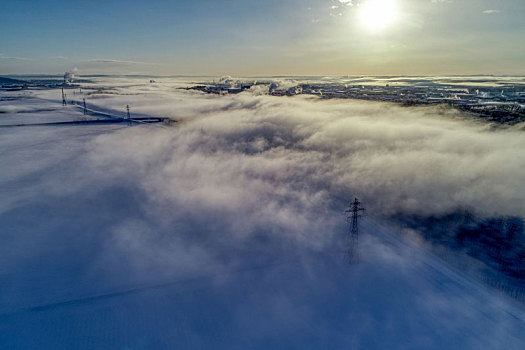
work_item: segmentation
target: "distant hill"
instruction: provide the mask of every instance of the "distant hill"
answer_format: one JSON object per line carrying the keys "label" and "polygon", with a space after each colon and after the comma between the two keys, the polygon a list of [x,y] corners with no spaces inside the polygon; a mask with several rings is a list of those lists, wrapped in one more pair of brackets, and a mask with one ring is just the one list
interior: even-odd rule
{"label": "distant hill", "polygon": [[0,77],[0,84],[25,84],[28,82],[24,81],[15,79],[4,77]]}

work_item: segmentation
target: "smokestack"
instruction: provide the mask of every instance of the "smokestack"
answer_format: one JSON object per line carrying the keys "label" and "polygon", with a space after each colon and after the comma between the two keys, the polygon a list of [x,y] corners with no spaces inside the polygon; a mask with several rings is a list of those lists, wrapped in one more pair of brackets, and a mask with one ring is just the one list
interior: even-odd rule
{"label": "smokestack", "polygon": [[64,84],[68,85],[72,83],[72,82],[75,77],[75,72],[78,71],[76,68],[69,71],[65,72],[64,77]]}

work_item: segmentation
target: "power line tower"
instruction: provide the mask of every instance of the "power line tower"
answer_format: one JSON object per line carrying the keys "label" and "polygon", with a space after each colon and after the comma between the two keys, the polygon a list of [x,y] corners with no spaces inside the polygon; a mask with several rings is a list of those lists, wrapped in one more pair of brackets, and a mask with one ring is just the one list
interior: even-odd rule
{"label": "power line tower", "polygon": [[87,115],[87,110],[85,98],[83,98],[83,114],[86,115]]}
{"label": "power line tower", "polygon": [[128,126],[131,126],[132,123],[130,113],[130,109],[129,105],[126,106],[127,112]]}
{"label": "power line tower", "polygon": [[345,213],[347,213],[347,221],[351,221],[351,224],[349,234],[347,238],[347,246],[345,252],[345,259],[351,264],[359,262],[358,240],[359,232],[359,219],[362,215],[360,213],[366,210],[360,205],[362,204],[356,197],[353,202],[350,202],[349,206]]}
{"label": "power line tower", "polygon": [[64,90],[62,87],[62,102],[63,106],[66,106],[67,104],[66,100],[66,96],[64,92]]}

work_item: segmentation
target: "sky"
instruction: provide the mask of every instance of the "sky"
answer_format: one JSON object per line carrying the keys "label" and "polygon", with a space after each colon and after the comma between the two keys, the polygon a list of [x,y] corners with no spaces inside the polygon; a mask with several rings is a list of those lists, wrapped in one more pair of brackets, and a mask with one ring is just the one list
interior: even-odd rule
{"label": "sky", "polygon": [[74,69],[81,74],[228,75],[246,76],[269,75],[434,75],[457,74],[525,74],[525,20],[525,2],[521,0],[489,1],[485,0],[267,0],[194,1],[190,0],[119,0],[111,1],[20,0],[3,2],[0,17],[0,74],[62,73]]}

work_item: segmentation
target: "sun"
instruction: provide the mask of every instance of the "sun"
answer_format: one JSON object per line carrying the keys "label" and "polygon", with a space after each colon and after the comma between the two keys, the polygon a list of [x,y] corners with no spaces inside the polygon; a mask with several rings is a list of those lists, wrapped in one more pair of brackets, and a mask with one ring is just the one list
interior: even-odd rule
{"label": "sun", "polygon": [[363,26],[372,32],[379,32],[391,26],[396,20],[398,16],[397,11],[397,6],[395,0],[365,0],[360,7],[360,19]]}

